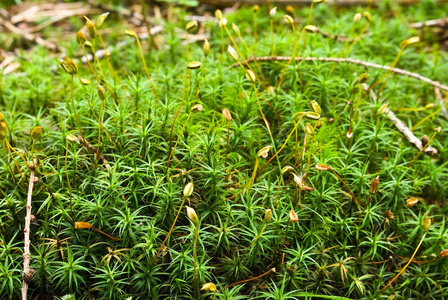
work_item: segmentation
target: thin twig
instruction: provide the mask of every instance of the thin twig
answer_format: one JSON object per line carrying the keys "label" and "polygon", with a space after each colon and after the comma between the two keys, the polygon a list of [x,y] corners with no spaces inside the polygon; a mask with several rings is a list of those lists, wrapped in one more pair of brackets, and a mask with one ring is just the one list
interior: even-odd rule
{"label": "thin twig", "polygon": [[9,22],[0,18],[0,24],[12,32],[17,34],[21,36],[27,40],[34,42],[47,48],[53,51],[57,51],[62,52],[66,51],[63,48],[56,44],[45,40],[38,36],[27,32],[25,32],[15,26]]}
{"label": "thin twig", "polygon": [[[264,0],[199,0],[200,3],[205,4],[223,7],[231,6],[236,4],[247,5],[253,5],[257,4],[261,6],[262,5],[270,1]],[[326,3],[331,6],[339,7],[356,6],[362,5],[367,6],[375,5],[376,6],[383,2],[380,0],[327,0]],[[309,6],[312,2],[312,0],[276,0],[274,5],[281,6],[291,5],[294,6]],[[395,4],[404,5],[409,5],[416,4],[420,2],[420,0],[392,0],[391,2]],[[438,0],[438,2],[446,2],[446,0]],[[269,5],[266,6],[269,7]]]}
{"label": "thin twig", "polygon": [[16,58],[13,54],[7,52],[0,49],[0,72],[4,75],[8,74],[12,72],[13,72],[20,67],[20,62],[19,64]]}
{"label": "thin twig", "polygon": [[429,27],[433,27],[431,26],[440,27],[448,27],[448,18],[443,18],[441,19],[429,20],[421,22],[412,23],[408,26],[411,28],[420,29],[418,28]]}
{"label": "thin twig", "polygon": [[[346,63],[350,63],[368,67],[387,70],[393,72],[397,74],[406,76],[421,80],[440,89],[448,91],[448,86],[441,84],[438,82],[430,79],[419,74],[402,69],[396,68],[392,68],[388,66],[362,61],[357,59],[347,58],[320,57],[296,57],[295,60],[298,61],[318,61],[327,62]],[[249,63],[255,60],[260,61],[289,61],[291,57],[285,56],[266,56],[260,57],[250,58],[246,60]],[[236,67],[240,64],[236,63],[231,67]]]}
{"label": "thin twig", "polygon": [[34,159],[34,164],[29,166],[30,170],[30,176],[26,208],[26,213],[24,233],[24,251],[23,256],[24,260],[23,267],[23,273],[22,296],[22,300],[27,300],[28,283],[33,276],[34,270],[29,269],[31,256],[30,251],[30,234],[31,212],[31,204],[33,189],[34,184],[36,180],[35,173],[36,159]]}
{"label": "thin twig", "polygon": [[[389,108],[387,108],[385,113],[387,116],[394,124],[401,133],[405,136],[407,140],[411,143],[419,150],[425,149],[424,150],[425,155],[426,154],[431,156],[438,153],[437,149],[431,146],[427,145],[428,146],[424,149],[425,145],[423,145],[422,141],[415,136],[414,134],[405,123],[400,120]],[[377,98],[377,97],[373,90],[370,90],[370,95],[376,102]],[[369,87],[364,85],[364,89],[369,89]]]}

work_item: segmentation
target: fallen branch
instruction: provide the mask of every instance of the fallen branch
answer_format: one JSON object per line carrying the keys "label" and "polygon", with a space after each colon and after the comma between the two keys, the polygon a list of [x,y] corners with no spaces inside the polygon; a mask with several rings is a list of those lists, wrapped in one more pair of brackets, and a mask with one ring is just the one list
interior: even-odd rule
{"label": "fallen branch", "polygon": [[410,28],[419,29],[419,28],[428,27],[448,27],[448,18],[444,18],[442,19],[428,20],[426,21],[413,23],[409,25]]}
{"label": "fallen branch", "polygon": [[[416,137],[410,129],[389,109],[387,109],[386,113],[388,117],[394,124],[401,133],[406,137],[409,142],[413,144],[420,150],[422,150],[425,145],[423,145],[422,141]],[[432,146],[428,146],[424,151],[424,153],[431,156],[437,154],[438,150]]]}
{"label": "fallen branch", "polygon": [[38,178],[35,175],[35,170],[36,160],[35,158],[33,164],[28,165],[31,172],[30,175],[29,185],[27,198],[26,211],[25,225],[24,232],[24,251],[23,256],[24,260],[23,267],[23,273],[22,296],[22,300],[27,300],[28,283],[32,280],[35,270],[29,268],[30,264],[31,257],[30,250],[30,225],[32,216],[31,213],[32,196],[34,183],[38,182]]}
{"label": "fallen branch", "polygon": [[[417,73],[415,73],[405,70],[368,62],[350,58],[343,58],[321,57],[296,57],[295,60],[298,61],[318,61],[327,62],[346,63],[350,63],[373,68],[388,70],[397,74],[406,76],[414,78],[423,81],[440,89],[448,91],[448,86],[439,83],[439,82],[432,80]],[[287,56],[266,56],[260,57],[250,58],[246,60],[249,63],[255,61],[289,61],[291,57]],[[231,67],[237,67],[239,66],[238,62]]]}
{"label": "fallen branch", "polygon": [[[429,145],[424,149],[426,145],[425,146],[421,140],[422,139],[418,139],[405,123],[400,120],[388,107],[385,112],[384,112],[387,116],[394,124],[401,133],[405,136],[408,141],[412,144],[419,150],[423,149],[425,154],[432,156],[438,153],[437,149]],[[370,96],[377,102],[377,96],[374,91],[370,89]],[[363,85],[364,90],[369,90],[369,85]]]}
{"label": "fallen branch", "polygon": [[57,16],[62,13],[66,13],[70,11],[75,11],[79,9],[91,9],[88,7],[86,8],[84,3],[80,2],[74,3],[50,3],[34,5],[30,7],[26,8],[26,5],[21,5],[21,8],[25,6],[25,9],[11,17],[10,21],[13,25],[20,22],[28,22],[35,21],[40,19],[44,16]]}
{"label": "fallen branch", "polygon": [[[88,151],[92,153],[96,153],[96,148],[85,139],[85,138],[78,134],[76,137],[79,141]],[[106,158],[101,154],[99,157],[103,163],[110,172],[111,168],[111,167]]]}
{"label": "fallen branch", "polygon": [[23,31],[18,28],[9,22],[0,18],[0,25],[4,26],[6,28],[10,31],[21,36],[25,39],[43,46],[51,50],[56,52],[57,51],[62,52],[66,51],[63,48],[54,43],[47,41],[43,39],[39,36]]}
{"label": "fallen branch", "polygon": [[[205,4],[213,5],[222,7],[227,6],[231,6],[237,3],[249,5],[254,5],[256,4],[261,5],[266,3],[266,0],[199,0],[200,3]],[[365,5],[363,6],[372,5],[377,5],[381,3],[381,0],[326,0],[327,4],[338,7],[354,6],[359,5]],[[278,6],[291,5],[310,5],[312,2],[312,0],[276,0],[274,4]],[[390,2],[402,5],[410,5],[419,3],[421,1],[415,0],[393,0]],[[446,2],[446,0],[440,0],[437,2]]]}
{"label": "fallen branch", "polygon": [[17,61],[15,56],[8,53],[7,52],[0,49],[0,74],[1,72],[4,76],[5,75],[14,71],[20,67],[20,65]]}

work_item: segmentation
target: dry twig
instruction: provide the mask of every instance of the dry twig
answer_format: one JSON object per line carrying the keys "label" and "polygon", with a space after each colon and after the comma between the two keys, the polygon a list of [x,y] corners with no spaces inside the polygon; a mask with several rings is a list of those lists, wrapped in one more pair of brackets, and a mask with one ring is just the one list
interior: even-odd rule
{"label": "dry twig", "polygon": [[[397,68],[392,68],[388,66],[362,61],[357,59],[347,58],[318,57],[295,57],[296,61],[318,61],[327,62],[346,63],[350,63],[373,68],[388,70],[397,74],[406,76],[414,78],[423,81],[440,89],[448,91],[448,86],[439,83],[439,82],[432,80],[417,73],[415,73],[405,70]],[[266,56],[262,57],[258,57],[246,59],[248,63],[255,61],[253,60],[262,61],[289,61],[291,57],[287,56]],[[237,62],[233,67],[239,66]]]}
{"label": "dry twig", "polygon": [[418,22],[410,24],[408,27],[417,29],[425,27],[448,27],[448,18],[445,18],[441,19],[429,20],[422,22]]}
{"label": "dry twig", "polygon": [[17,61],[15,56],[0,49],[0,74],[1,72],[4,76],[5,75],[14,71],[20,67],[20,65]]}
{"label": "dry twig", "polygon": [[0,18],[0,25],[1,25],[8,29],[8,30],[21,36],[25,39],[43,46],[53,51],[55,51],[64,52],[65,50],[60,47],[60,46],[54,43],[47,41],[43,39],[39,36],[23,31],[15,26],[11,23],[7,21]]}
{"label": "dry twig", "polygon": [[29,268],[31,256],[30,251],[30,226],[32,217],[31,212],[32,196],[34,183],[38,181],[38,177],[35,177],[35,173],[36,159],[34,159],[33,163],[29,167],[31,172],[30,176],[26,208],[26,213],[24,233],[24,251],[23,256],[24,260],[23,267],[23,273],[22,296],[22,300],[27,300],[28,283],[30,282],[34,275],[35,270]]}
{"label": "dry twig", "polygon": [[[250,5],[254,5],[256,4],[261,5],[266,3],[266,0],[199,0],[200,3],[214,5],[223,7],[226,6],[231,6],[237,3]],[[330,5],[339,7],[343,7],[361,5],[378,5],[382,0],[327,0],[326,2]],[[277,6],[292,5],[298,6],[299,5],[310,5],[313,0],[276,0],[275,3]],[[421,1],[418,0],[393,0],[390,2],[402,5],[408,5],[415,4]],[[446,2],[446,0],[439,0],[439,2]]]}
{"label": "dry twig", "polygon": [[[429,145],[424,149],[426,145],[422,143],[421,139],[418,139],[405,123],[400,120],[388,107],[385,113],[387,116],[394,124],[401,133],[405,136],[407,140],[411,143],[419,150],[423,149],[425,154],[432,156],[438,153],[437,149]],[[376,102],[378,98],[374,91],[370,89],[370,95]],[[365,84],[363,87],[365,90],[369,90],[369,86]]]}

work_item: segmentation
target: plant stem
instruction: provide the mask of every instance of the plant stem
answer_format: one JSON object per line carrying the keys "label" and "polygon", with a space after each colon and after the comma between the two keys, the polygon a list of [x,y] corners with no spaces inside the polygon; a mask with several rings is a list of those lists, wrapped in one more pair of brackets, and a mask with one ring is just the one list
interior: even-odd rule
{"label": "plant stem", "polygon": [[368,207],[370,203],[371,197],[371,192],[369,191],[367,202],[363,210],[358,216],[353,223],[354,225],[358,219],[362,216]]}
{"label": "plant stem", "polygon": [[96,228],[92,226],[91,229],[111,239],[117,241],[121,241],[121,239],[117,238],[114,237]]}
{"label": "plant stem", "polygon": [[273,19],[271,16],[270,21],[270,26],[271,42],[271,55],[274,56],[274,32]]}
{"label": "plant stem", "polygon": [[197,259],[197,247],[199,228],[199,224],[198,224],[196,225],[195,226],[195,231],[194,250],[194,268],[193,279],[194,289],[197,296],[199,293],[196,280]]}
{"label": "plant stem", "polygon": [[261,231],[254,240],[245,251],[242,256],[241,258],[241,262],[242,261],[249,250],[261,236],[267,227],[267,223],[266,222]]}
{"label": "plant stem", "polygon": [[179,216],[185,201],[187,198],[188,197],[183,197],[183,200],[175,218],[171,227],[166,237],[162,243],[160,247],[153,260],[153,266],[156,261],[157,258],[163,247],[170,235],[174,227]]}
{"label": "plant stem", "polygon": [[310,8],[309,13],[307,19],[306,26],[310,24],[310,22],[313,10],[314,4],[313,0],[310,5]]}
{"label": "plant stem", "polygon": [[286,231],[284,240],[283,245],[283,247],[286,243],[288,235],[288,231],[290,222],[290,220],[288,219]]}
{"label": "plant stem", "polygon": [[10,164],[8,158],[7,160],[7,156],[6,152],[7,152],[5,144],[7,142],[3,141],[2,140],[2,144],[4,155],[5,161],[8,166],[9,169],[11,173],[12,178],[14,183],[16,183],[16,181],[14,173],[12,168]]}
{"label": "plant stem", "polygon": [[226,167],[227,163],[228,150],[229,146],[230,129],[230,121],[228,121],[228,131],[227,138],[226,149],[226,153],[224,167]]}
{"label": "plant stem", "polygon": [[[253,72],[257,79],[259,81],[263,88],[267,88],[266,87],[264,83],[259,77],[257,74],[252,68],[246,59],[241,52],[238,46],[232,36],[230,32],[225,25],[224,28],[226,31],[239,56],[243,59],[243,61],[247,68],[251,70]],[[243,69],[245,68],[243,67],[242,67]]]}
{"label": "plant stem", "polygon": [[283,181],[283,176],[281,176],[279,180],[278,188],[277,189],[276,198],[273,206],[275,207],[278,201],[279,195],[281,184]]}
{"label": "plant stem", "polygon": [[94,60],[94,65],[96,61],[96,63],[100,71],[101,75],[103,77],[104,83],[106,79],[106,77],[103,71],[100,63],[96,55],[95,46],[95,41],[93,38],[92,43],[92,52]]}
{"label": "plant stem", "polygon": [[416,254],[424,239],[427,233],[428,232],[425,232],[420,241],[412,256],[411,257],[408,262],[393,279],[389,281],[389,282],[385,287],[380,290],[378,294],[382,293],[385,289],[399,277],[406,269],[412,261]]}
{"label": "plant stem", "polygon": [[96,151],[95,161],[94,165],[94,169],[96,169],[97,164],[99,156],[99,150],[101,142],[101,122],[102,114],[104,107],[104,100],[101,100],[101,104],[100,111],[98,117],[98,143]]}
{"label": "plant stem", "polygon": [[314,143],[315,136],[313,133],[312,138],[311,143],[310,143],[308,159],[307,168],[303,177],[303,179],[305,179],[309,171],[310,167],[311,157],[313,145]]}
{"label": "plant stem", "polygon": [[167,171],[168,171],[170,163],[171,158],[180,140],[182,134],[192,114],[192,111],[190,111],[187,117],[187,119],[183,125],[179,133],[178,137],[174,146],[172,149],[168,159],[167,166]]}
{"label": "plant stem", "polygon": [[159,50],[159,46],[158,46],[152,33],[151,34],[150,24],[147,15],[146,7],[146,3],[145,0],[141,0],[141,4],[143,19],[145,25],[147,29],[148,35],[150,38],[153,46],[157,51]]}
{"label": "plant stem", "polygon": [[100,42],[102,46],[104,51],[105,51],[105,55],[109,71],[109,72],[114,80],[116,80],[117,79],[116,74],[110,60],[108,53],[108,51],[103,40],[102,36],[98,31],[98,36],[100,40]]}
{"label": "plant stem", "polygon": [[93,108],[86,90],[84,86],[81,81],[81,79],[78,74],[77,76],[83,88],[84,93],[91,112],[97,122],[99,122],[100,125],[101,123],[101,128],[105,131],[109,138],[115,145],[118,148],[116,149],[121,149],[121,147],[116,141],[113,137],[112,135],[100,121]]}
{"label": "plant stem", "polygon": [[[170,152],[170,154],[172,150],[171,146],[172,140],[172,135],[176,120],[178,116],[183,105],[186,94],[187,76],[188,69],[187,67],[184,76],[184,84],[183,89],[181,102],[175,115],[173,121],[170,131],[169,142]],[[169,165],[169,161],[168,160],[167,168],[168,170]]]}
{"label": "plant stem", "polygon": [[243,188],[236,194],[230,197],[225,199],[224,201],[227,201],[232,199],[236,197],[242,193],[250,183],[252,188],[253,181],[255,177],[257,168],[258,168],[259,163],[259,159],[257,155],[256,161],[252,175],[249,180]]}
{"label": "plant stem", "polygon": [[202,65],[201,72],[201,74],[197,88],[197,90],[195,94],[195,96],[193,101],[197,99],[199,95],[200,91],[200,88],[203,81],[205,70],[207,59],[208,58],[204,57],[204,61]]}
{"label": "plant stem", "polygon": [[222,67],[223,63],[223,60],[225,51],[224,36],[224,32],[222,26],[220,26],[221,40],[221,51],[220,64]]}
{"label": "plant stem", "polygon": [[27,162],[24,157],[17,152],[10,144],[6,138],[3,140],[6,142],[7,148],[19,173],[19,174],[21,178],[22,184],[25,188],[25,183],[19,166],[13,155],[11,151],[12,150],[19,156],[23,159],[27,167],[29,168],[29,166]]}
{"label": "plant stem", "polygon": [[[90,62],[90,60],[88,58],[86,50],[85,51],[85,47],[83,44],[82,47],[84,54],[85,57],[91,71],[95,77],[97,81],[98,84],[101,84],[100,78],[99,78],[97,73],[95,69]],[[78,73],[77,76],[79,76]]]}
{"label": "plant stem", "polygon": [[74,113],[77,125],[81,135],[83,135],[82,130],[80,125],[78,116],[74,102],[74,97],[73,93],[74,85],[74,76],[75,75],[71,74],[71,100],[72,106]]}
{"label": "plant stem", "polygon": [[331,172],[340,180],[342,184],[346,187],[350,194],[352,196],[356,203],[364,207],[365,207],[354,194],[352,190],[350,188],[345,182],[333,169],[334,168],[330,168]]}
{"label": "plant stem", "polygon": [[[250,49],[245,42],[244,39],[240,33],[237,33],[238,38],[239,38],[246,50],[249,54],[250,57],[255,57]],[[258,71],[261,75],[263,80],[263,82],[267,82],[267,81],[257,61],[254,61],[256,67]]]}
{"label": "plant stem", "polygon": [[[270,125],[264,114],[262,110],[260,101],[259,99],[258,90],[255,84],[256,83],[252,83],[253,87],[256,97],[256,98],[260,113],[264,121],[270,137],[272,144],[273,149],[277,152],[277,151],[274,138],[273,137]],[[281,173],[281,165],[279,159],[277,155],[277,161],[279,169],[280,175]],[[260,169],[260,171],[259,174],[261,171]]]}
{"label": "plant stem", "polygon": [[66,176],[69,189],[70,208],[70,213],[73,225],[75,223],[74,218],[72,206],[72,188],[71,188],[69,176],[68,171],[68,162],[67,164],[68,156],[68,140],[66,137],[66,149],[65,162]]}
{"label": "plant stem", "polygon": [[[286,71],[289,66],[293,60],[296,61],[296,64],[298,64],[297,61],[295,59],[297,51],[302,35],[304,32],[304,30],[302,30],[294,46],[292,54],[290,58],[284,68],[281,74],[280,79],[277,84],[277,88],[279,88],[280,87],[284,77]],[[293,31],[294,35],[293,33],[294,39],[296,36],[295,29],[294,25],[292,25]]]}
{"label": "plant stem", "polygon": [[411,131],[413,131],[422,124],[426,121],[432,117],[436,115],[438,115],[441,110],[442,109],[439,109],[434,112],[430,114],[421,120],[411,128]]}
{"label": "plant stem", "polygon": [[[300,123],[304,116],[304,114],[302,114],[298,121],[295,124],[293,129],[289,134],[287,138],[280,149],[264,164],[257,174],[257,176],[259,176],[263,170],[274,158],[278,156],[278,155],[283,149],[286,145],[292,135],[297,129],[297,127]],[[280,171],[281,173],[281,170]]]}
{"label": "plant stem", "polygon": [[370,86],[369,90],[371,90],[378,84],[382,82],[382,85],[378,94],[378,96],[381,96],[381,94],[384,88],[388,78],[391,73],[391,71],[390,69],[394,68],[405,49],[405,47],[401,47],[399,52],[392,63],[386,71],[375,83]]}
{"label": "plant stem", "polygon": [[157,101],[157,94],[152,80],[147,67],[142,48],[138,35],[136,35],[135,38],[137,42],[138,47],[140,52],[141,59],[143,63],[145,72],[151,85],[153,94]]}
{"label": "plant stem", "polygon": [[272,272],[275,272],[276,270],[275,268],[271,268],[271,269],[264,273],[258,276],[254,277],[244,280],[231,284],[228,286],[226,287],[229,288],[232,286],[247,282],[263,277]]}
{"label": "plant stem", "polygon": [[257,32],[257,13],[255,10],[253,13],[253,24],[254,32],[253,34],[254,38],[253,51],[256,52],[256,46],[258,37]]}

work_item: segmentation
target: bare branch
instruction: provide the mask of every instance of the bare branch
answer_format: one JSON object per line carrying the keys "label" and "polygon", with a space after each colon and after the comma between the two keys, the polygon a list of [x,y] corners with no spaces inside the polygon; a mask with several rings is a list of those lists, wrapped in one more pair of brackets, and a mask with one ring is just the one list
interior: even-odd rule
{"label": "bare branch", "polygon": [[22,296],[22,300],[27,300],[28,283],[30,282],[33,277],[35,271],[33,269],[29,269],[31,256],[30,251],[30,227],[32,215],[31,212],[32,196],[34,183],[38,182],[38,178],[35,177],[35,173],[36,159],[34,159],[32,164],[29,167],[31,172],[30,176],[26,208],[26,213],[24,233],[24,251],[23,256],[24,260],[23,267],[23,273]]}
{"label": "bare branch", "polygon": [[408,27],[417,29],[425,27],[448,27],[448,18],[445,18],[441,19],[429,20],[422,22],[418,22],[410,24]]}
{"label": "bare branch", "polygon": [[[401,133],[405,136],[407,140],[415,146],[418,150],[422,150],[426,146],[422,143],[421,139],[418,139],[405,123],[400,120],[388,107],[385,113],[387,116],[394,124]],[[429,145],[424,149],[424,153],[431,156],[438,153],[437,149]],[[374,91],[370,88],[370,96],[377,102],[377,96]],[[362,86],[365,90],[369,90],[369,86],[367,85]]]}
{"label": "bare branch", "polygon": [[[267,2],[264,0],[199,0],[200,3],[219,6],[221,7],[234,5],[237,3],[241,4],[254,5],[256,4],[261,5]],[[366,6],[369,5],[377,5],[382,2],[379,0],[327,0],[326,2],[330,5],[338,7],[342,7],[362,5]],[[276,0],[275,3],[278,6],[290,5],[297,6],[301,5],[302,6],[311,4],[312,0]],[[402,5],[409,5],[416,4],[421,1],[413,0],[394,0],[390,2]],[[438,2],[446,2],[446,0],[438,0]]]}
{"label": "bare branch", "polygon": [[58,51],[63,52],[63,50],[61,47],[54,43],[47,41],[43,39],[39,36],[23,31],[15,26],[9,22],[0,18],[0,24],[12,32],[17,34],[21,36],[25,39],[43,46],[53,51]]}
{"label": "bare branch", "polygon": [[[417,73],[415,73],[405,70],[397,68],[392,68],[388,66],[362,61],[357,59],[347,58],[318,57],[295,57],[296,61],[320,61],[327,62],[346,63],[350,63],[373,68],[388,70],[397,74],[406,76],[414,78],[423,81],[440,89],[448,91],[448,86],[439,83],[439,82],[432,80]],[[258,57],[246,59],[248,63],[255,61],[253,60],[262,61],[289,61],[291,57],[287,56],[266,56],[262,57]],[[233,67],[237,67],[238,63],[231,66]]]}

